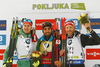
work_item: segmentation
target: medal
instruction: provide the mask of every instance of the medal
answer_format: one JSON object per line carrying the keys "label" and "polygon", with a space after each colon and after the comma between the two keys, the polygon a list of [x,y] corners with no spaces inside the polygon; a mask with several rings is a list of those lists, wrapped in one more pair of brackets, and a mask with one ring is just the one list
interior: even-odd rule
{"label": "medal", "polygon": [[43,55],[47,55],[48,53],[47,49],[46,51],[45,49],[43,52]]}
{"label": "medal", "polygon": [[48,53],[49,52],[45,49],[49,47],[49,40],[48,42],[44,44],[42,41],[45,51],[44,49],[43,54],[43,55],[47,55]]}

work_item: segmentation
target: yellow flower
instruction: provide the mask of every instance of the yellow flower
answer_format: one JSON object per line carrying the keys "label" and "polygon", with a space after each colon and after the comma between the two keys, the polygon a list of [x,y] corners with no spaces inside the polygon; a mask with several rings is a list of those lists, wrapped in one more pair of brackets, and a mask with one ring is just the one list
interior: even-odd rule
{"label": "yellow flower", "polygon": [[37,55],[34,53],[32,53],[32,57],[35,57]]}
{"label": "yellow flower", "polygon": [[38,53],[41,55],[41,52]]}
{"label": "yellow flower", "polygon": [[79,20],[82,18],[79,16],[78,19]]}
{"label": "yellow flower", "polygon": [[39,57],[41,55],[37,54],[36,53],[36,57]]}
{"label": "yellow flower", "polygon": [[80,15],[83,17],[85,17],[85,14],[83,13]]}

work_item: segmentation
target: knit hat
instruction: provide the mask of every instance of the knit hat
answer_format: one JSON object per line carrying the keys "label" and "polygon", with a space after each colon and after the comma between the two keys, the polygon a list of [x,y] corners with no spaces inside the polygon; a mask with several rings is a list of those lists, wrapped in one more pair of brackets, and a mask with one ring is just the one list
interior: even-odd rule
{"label": "knit hat", "polygon": [[75,29],[75,22],[74,24],[73,20],[69,19],[67,20],[66,20],[64,24],[65,26],[70,25],[72,25]]}
{"label": "knit hat", "polygon": [[42,29],[44,29],[44,27],[50,27],[52,30],[52,24],[49,22],[44,22],[42,25]]}

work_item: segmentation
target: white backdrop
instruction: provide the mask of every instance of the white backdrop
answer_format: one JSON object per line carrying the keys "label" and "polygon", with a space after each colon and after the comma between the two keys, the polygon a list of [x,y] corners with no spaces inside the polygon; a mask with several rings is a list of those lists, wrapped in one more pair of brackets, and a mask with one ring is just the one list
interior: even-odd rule
{"label": "white backdrop", "polygon": [[[37,19],[52,19],[64,17],[68,19],[77,19],[80,14],[83,13],[88,13],[91,19],[92,18],[100,18],[100,7],[99,9],[100,3],[99,5],[100,1],[100,0],[38,0],[40,1],[36,0],[8,0],[10,1],[6,0],[0,0],[0,20],[4,20],[8,21],[5,23],[7,23],[6,30],[2,31],[1,29],[0,31],[0,35],[5,34],[6,36],[6,45],[0,45],[0,49],[6,49],[7,45],[8,46],[10,39],[10,29],[12,25],[12,18],[14,17],[18,17],[20,19],[24,18],[28,18],[32,20],[34,23],[33,23],[34,25],[32,26],[35,26],[35,21]],[[33,11],[32,7],[33,9],[33,4],[37,4],[35,5],[41,4],[39,5],[44,4],[48,4],[50,8],[51,6],[52,8],[52,4],[60,4],[58,3],[62,4],[62,3],[66,4],[66,2],[69,8],[67,9],[39,9],[35,8]],[[84,3],[86,10],[83,10],[71,9],[71,3]],[[37,30],[36,32],[38,37],[40,37],[42,35],[42,31],[41,30]],[[85,63],[86,67],[91,67],[94,65],[90,65],[93,63],[91,61],[91,64],[90,64],[87,63],[89,62]],[[82,27],[82,31],[81,32],[86,34],[86,29],[85,31],[84,27]],[[97,33],[100,33],[100,31],[99,31],[100,29],[94,29]],[[2,60],[0,60],[0,67],[2,66]],[[14,60],[14,64],[16,64],[16,60]]]}

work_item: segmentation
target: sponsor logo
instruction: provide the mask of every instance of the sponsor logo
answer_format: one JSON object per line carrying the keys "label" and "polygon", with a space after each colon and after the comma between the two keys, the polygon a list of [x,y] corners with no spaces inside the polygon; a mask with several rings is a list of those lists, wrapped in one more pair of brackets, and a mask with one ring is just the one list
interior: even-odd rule
{"label": "sponsor logo", "polygon": [[86,10],[84,3],[71,3],[71,9],[75,9],[82,10]]}
{"label": "sponsor logo", "polygon": [[35,24],[36,30],[42,30],[42,23],[47,22],[51,22],[53,27],[55,20],[56,19],[37,19],[36,21],[35,19]]}
{"label": "sponsor logo", "polygon": [[0,30],[6,30],[6,20],[0,20]]}
{"label": "sponsor logo", "polygon": [[3,60],[3,56],[5,51],[5,49],[0,49],[0,60]]}
{"label": "sponsor logo", "polygon": [[69,40],[68,43],[68,45],[71,45],[72,44],[72,40]]}
{"label": "sponsor logo", "polygon": [[42,24],[37,23],[36,26],[42,26]]}
{"label": "sponsor logo", "polygon": [[91,28],[94,29],[100,29],[100,18],[95,18],[97,19],[90,19],[91,23],[89,24],[91,24]]}
{"label": "sponsor logo", "polygon": [[86,49],[86,59],[89,60],[95,60],[93,59],[97,60],[100,60],[100,49]]}
{"label": "sponsor logo", "polygon": [[14,53],[13,60],[17,60],[17,53],[15,49]]}
{"label": "sponsor logo", "polygon": [[6,45],[6,35],[0,35],[0,45]]}
{"label": "sponsor logo", "polygon": [[81,63],[81,61],[75,61],[72,63]]}
{"label": "sponsor logo", "polygon": [[98,55],[100,55],[100,53],[98,52],[93,52],[91,53],[87,53],[87,55],[91,55],[95,57]]}
{"label": "sponsor logo", "polygon": [[[40,10],[46,9],[50,10],[51,9],[69,9],[69,7],[67,3],[54,3],[52,4],[33,4],[33,10],[37,9],[39,10],[42,9]],[[86,10],[85,7],[84,3],[71,3],[71,9]]]}
{"label": "sponsor logo", "polygon": [[33,11],[35,8],[40,9],[68,9],[69,8],[67,3],[64,3],[60,4],[52,4],[52,6],[51,6],[48,4],[33,4]]}

